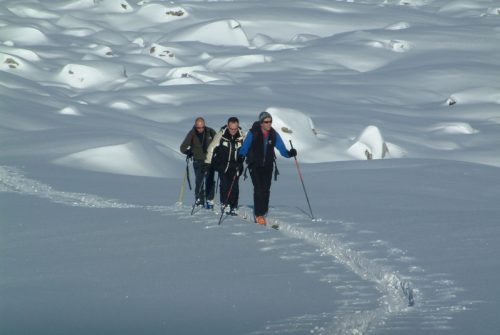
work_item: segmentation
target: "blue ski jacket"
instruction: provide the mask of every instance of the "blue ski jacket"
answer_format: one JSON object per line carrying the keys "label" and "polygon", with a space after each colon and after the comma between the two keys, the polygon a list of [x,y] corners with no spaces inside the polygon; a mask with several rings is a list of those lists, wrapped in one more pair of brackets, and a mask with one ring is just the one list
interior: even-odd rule
{"label": "blue ski jacket", "polygon": [[255,122],[251,129],[247,134],[241,148],[240,147],[239,155],[243,157],[247,157],[247,164],[250,165],[264,166],[273,163],[275,157],[274,148],[277,148],[281,155],[286,158],[290,158],[289,152],[284,143],[280,135],[272,127],[267,138],[267,141],[264,141],[264,137],[259,123]]}

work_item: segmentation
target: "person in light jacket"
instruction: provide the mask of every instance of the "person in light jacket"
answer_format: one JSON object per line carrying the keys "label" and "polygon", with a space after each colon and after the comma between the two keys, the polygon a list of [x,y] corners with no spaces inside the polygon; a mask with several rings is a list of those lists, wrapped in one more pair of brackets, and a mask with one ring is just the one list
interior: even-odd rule
{"label": "person in light jacket", "polygon": [[220,183],[220,199],[221,205],[225,208],[229,205],[229,210],[227,214],[232,215],[236,215],[236,209],[238,208],[239,190],[239,178],[243,169],[243,159],[239,155],[239,151],[242,145],[244,137],[244,133],[239,126],[239,121],[237,117],[230,117],[227,122],[215,136],[208,148],[205,163],[210,164],[219,173]]}

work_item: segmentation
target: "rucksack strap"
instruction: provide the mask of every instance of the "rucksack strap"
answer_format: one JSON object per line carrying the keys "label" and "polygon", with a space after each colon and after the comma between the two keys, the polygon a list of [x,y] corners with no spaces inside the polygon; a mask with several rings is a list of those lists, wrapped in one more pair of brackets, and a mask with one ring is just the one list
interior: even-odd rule
{"label": "rucksack strap", "polygon": [[274,180],[277,181],[277,176],[279,175],[279,171],[277,167],[276,159],[274,159],[274,164],[275,168],[274,175]]}
{"label": "rucksack strap", "polygon": [[247,175],[248,165],[247,165],[244,170],[244,175],[243,173],[244,179],[243,178],[244,182],[247,178]]}

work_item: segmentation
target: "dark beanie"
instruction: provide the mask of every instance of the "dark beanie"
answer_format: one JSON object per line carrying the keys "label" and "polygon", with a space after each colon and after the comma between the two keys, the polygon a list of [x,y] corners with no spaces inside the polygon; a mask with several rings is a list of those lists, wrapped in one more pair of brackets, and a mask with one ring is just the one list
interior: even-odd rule
{"label": "dark beanie", "polygon": [[264,111],[259,114],[259,122],[262,123],[265,119],[269,118],[272,119],[272,118],[271,114],[265,111]]}

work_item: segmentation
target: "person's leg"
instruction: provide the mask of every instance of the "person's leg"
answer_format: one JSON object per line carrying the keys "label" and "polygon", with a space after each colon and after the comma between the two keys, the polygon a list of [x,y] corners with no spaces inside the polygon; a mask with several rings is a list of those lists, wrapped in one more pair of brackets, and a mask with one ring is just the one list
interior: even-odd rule
{"label": "person's leg", "polygon": [[262,208],[265,216],[268,212],[269,208],[270,194],[270,190],[272,181],[273,171],[273,165],[265,166],[262,170],[262,200],[263,206]]}
{"label": "person's leg", "polygon": [[193,163],[193,167],[195,175],[195,198],[196,200],[200,200],[201,204],[204,204],[205,200],[204,184],[203,179],[204,173],[202,170],[202,165],[203,165],[201,161],[194,160]]}
{"label": "person's leg", "polygon": [[233,190],[231,195],[232,199],[231,198],[230,205],[231,209],[237,209],[239,204],[239,177],[236,177],[236,180],[234,181]]}
{"label": "person's leg", "polygon": [[206,197],[207,200],[213,201],[214,197],[215,190],[215,186],[214,177],[215,171],[212,166],[207,171],[205,183]]}
{"label": "person's leg", "polygon": [[250,174],[251,178],[254,188],[253,196],[254,200],[254,213],[256,217],[265,215],[265,185],[264,181],[263,168],[256,167],[250,169]]}
{"label": "person's leg", "polygon": [[225,173],[221,173],[220,176],[220,201],[221,205],[225,205],[228,199],[227,198],[228,191],[230,186],[230,181],[228,175]]}
{"label": "person's leg", "polygon": [[232,172],[228,172],[228,176],[230,184],[231,185],[232,184],[231,194],[230,195],[228,203],[229,204],[231,209],[235,209],[238,207],[239,189],[239,178],[240,177],[236,176],[236,171],[233,170]]}

